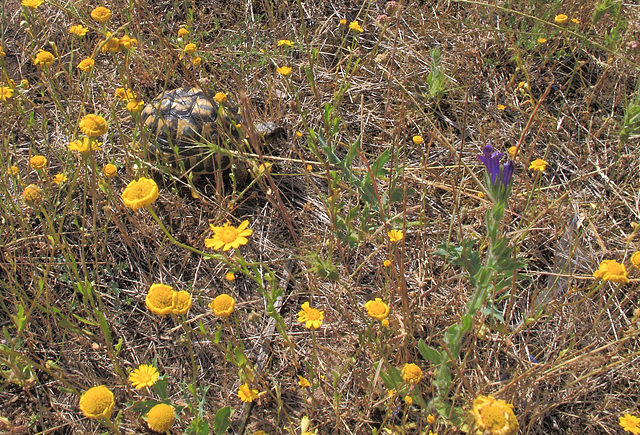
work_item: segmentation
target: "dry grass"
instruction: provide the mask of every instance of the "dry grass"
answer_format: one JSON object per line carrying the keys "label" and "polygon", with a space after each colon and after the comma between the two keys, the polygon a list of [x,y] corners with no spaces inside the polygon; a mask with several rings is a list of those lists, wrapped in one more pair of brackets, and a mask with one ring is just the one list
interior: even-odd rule
{"label": "dry grass", "polygon": [[[27,79],[31,85],[1,104],[0,328],[0,429],[20,433],[57,433],[146,432],[145,413],[133,404],[160,398],[154,389],[133,390],[126,378],[141,363],[153,363],[167,379],[168,400],[180,411],[171,433],[183,433],[199,417],[212,424],[219,408],[232,406],[231,429],[236,432],[299,433],[305,415],[316,433],[457,433],[462,430],[441,414],[432,426],[426,420],[435,410],[388,396],[384,373],[412,362],[421,366],[425,378],[410,392],[430,404],[436,367],[419,355],[418,341],[440,347],[444,330],[459,321],[473,290],[463,269],[448,264],[434,252],[439,244],[472,238],[482,253],[486,247],[485,213],[492,203],[480,194],[483,168],[475,157],[488,142],[501,151],[519,145],[513,186],[503,230],[526,264],[514,278],[507,297],[496,302],[504,323],[477,313],[454,367],[449,401],[467,412],[477,394],[492,394],[513,404],[522,433],[620,433],[619,416],[638,413],[637,274],[628,259],[640,246],[633,226],[640,221],[637,136],[623,142],[619,135],[629,102],[637,97],[639,8],[629,4],[592,25],[593,2],[504,2],[498,7],[472,2],[318,2],[111,2],[106,5],[114,12],[105,29],[139,39],[138,47],[129,53],[97,54],[92,74],[80,73],[75,66],[105,39],[89,15],[96,3],[50,1],[32,12],[13,0],[2,3],[3,83]],[[167,174],[153,210],[177,242],[202,250],[210,225],[249,220],[254,232],[239,258],[228,252],[225,261],[197,254],[171,242],[148,210],[130,211],[119,197],[128,181],[157,171],[143,157],[146,144],[137,122],[114,96],[116,87],[131,88],[146,102],[163,90],[202,82],[229,93],[242,105],[248,130],[254,120],[272,120],[283,126],[288,134],[267,146],[249,134],[250,150],[240,156],[250,168],[269,161],[274,166],[246,191],[220,176],[196,186],[201,196],[193,199],[183,181]],[[342,159],[359,137],[362,144],[352,164],[356,175],[368,174],[379,155],[390,149],[389,174],[374,179],[377,204],[397,183],[405,197],[365,216],[363,191],[338,174],[315,138],[321,132]],[[158,281],[192,293],[194,304],[186,318],[154,316],[144,304],[149,285]],[[69,141],[80,136],[78,121],[85,113],[101,113],[110,125],[102,147],[88,162],[66,149]],[[84,417],[77,405],[83,391],[100,383],[109,387],[117,398],[112,427]],[[626,263],[631,283],[598,286],[592,275],[603,258]],[[361,306],[378,296],[391,306],[389,329],[371,321]],[[236,298],[236,312],[227,322],[215,317],[207,306],[221,292]],[[297,321],[302,302],[324,310],[323,327],[312,333]],[[274,288],[282,289],[282,330],[272,330],[265,297]],[[431,53],[437,49],[441,56],[439,69],[446,77],[446,90],[440,98],[430,95],[429,73],[434,70]],[[20,195],[31,182],[42,187],[46,197],[37,208],[25,204]],[[262,393],[250,407],[241,403],[236,391],[246,381]],[[40,48],[57,54],[49,69],[37,70],[32,61]],[[196,42],[203,64],[195,68],[181,50],[185,42]],[[31,170],[28,159],[39,153],[49,158],[46,171]],[[84,38],[71,37],[67,28],[79,22],[91,28]],[[340,223],[352,207],[356,216],[347,225],[355,238],[349,243]],[[99,171],[106,162],[118,165],[118,176],[108,181]],[[542,175],[526,169],[536,157],[550,162]],[[328,103],[339,123],[335,135],[323,113]],[[359,19],[365,32],[356,34],[338,21]],[[386,233],[395,227],[407,235],[400,243],[390,243]],[[581,22],[554,25],[558,12]],[[288,79],[275,72],[284,63],[294,69]],[[50,180],[59,171],[69,177],[60,187]],[[302,390],[297,375],[308,377],[315,386]],[[295,48],[276,48],[276,40],[294,40]],[[175,35],[186,24],[191,32],[182,42]],[[609,38],[611,27],[624,21],[618,37]],[[268,355],[263,367],[253,371],[264,348]],[[426,142],[416,146],[410,138],[420,133]],[[322,265],[337,273],[334,280],[321,271]],[[233,283],[223,278],[230,269],[237,274]],[[9,175],[10,164],[19,167],[19,177]],[[255,266],[243,274],[242,260]],[[544,314],[534,315],[544,300]]]}

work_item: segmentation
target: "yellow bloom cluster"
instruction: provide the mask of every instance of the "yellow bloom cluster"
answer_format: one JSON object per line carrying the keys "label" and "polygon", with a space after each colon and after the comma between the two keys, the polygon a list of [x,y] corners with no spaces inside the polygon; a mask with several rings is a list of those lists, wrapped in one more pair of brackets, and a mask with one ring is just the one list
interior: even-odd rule
{"label": "yellow bloom cluster", "polygon": [[192,306],[192,296],[186,291],[176,291],[170,286],[163,284],[152,284],[148,291],[145,302],[149,310],[160,317],[164,317],[169,314],[178,315],[185,315]]}
{"label": "yellow bloom cluster", "polygon": [[406,363],[401,371],[401,375],[404,381],[411,384],[417,384],[422,378],[422,371],[418,365],[411,363]]}

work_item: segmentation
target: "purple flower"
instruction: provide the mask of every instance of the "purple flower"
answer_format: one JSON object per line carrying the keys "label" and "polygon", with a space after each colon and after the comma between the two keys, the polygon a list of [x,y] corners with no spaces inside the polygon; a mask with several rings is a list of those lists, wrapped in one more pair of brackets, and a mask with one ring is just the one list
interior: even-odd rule
{"label": "purple flower", "polygon": [[485,181],[487,189],[496,201],[506,202],[510,192],[511,182],[515,167],[513,160],[509,160],[501,166],[500,161],[505,153],[498,152],[490,145],[483,146],[483,154],[476,156],[486,167]]}
{"label": "purple flower", "polygon": [[513,160],[510,160],[503,164],[502,171],[502,184],[506,187],[510,184],[512,176],[513,175],[515,166]]}
{"label": "purple flower", "polygon": [[[500,174],[500,164],[499,164],[501,157],[505,154],[494,150],[491,145],[486,145],[483,149],[483,155],[478,155],[477,158],[482,162],[483,162],[491,179],[491,183],[495,184]],[[511,169],[511,174],[513,173],[513,169]]]}

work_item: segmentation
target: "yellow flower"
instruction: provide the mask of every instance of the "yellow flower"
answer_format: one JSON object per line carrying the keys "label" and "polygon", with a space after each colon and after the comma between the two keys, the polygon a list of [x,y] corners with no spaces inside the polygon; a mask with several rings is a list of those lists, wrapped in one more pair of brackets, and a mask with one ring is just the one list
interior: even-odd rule
{"label": "yellow flower", "polygon": [[175,315],[186,315],[188,311],[192,306],[192,297],[190,293],[184,290],[182,291],[175,292],[174,297],[175,300],[174,303],[175,306],[171,313]]}
{"label": "yellow flower", "polygon": [[79,123],[79,127],[82,132],[83,133],[90,138],[98,137],[103,135],[107,132],[108,126],[106,120],[102,116],[94,114],[88,114],[81,119]]}
{"label": "yellow flower", "polygon": [[197,48],[196,44],[192,43],[185,44],[184,51],[189,54],[193,54],[196,50]]}
{"label": "yellow flower", "polygon": [[340,19],[340,21],[339,21],[341,25],[346,26],[347,24],[347,20],[343,18],[344,19]]}
{"label": "yellow flower", "polygon": [[126,34],[121,38],[120,37],[119,42],[120,46],[126,50],[129,50],[136,47],[138,42],[136,38],[131,38],[127,35]]}
{"label": "yellow flower", "polygon": [[297,138],[302,138],[303,134],[302,132],[298,131],[296,131],[295,134]]}
{"label": "yellow flower", "polygon": [[234,281],[236,277],[235,277],[234,273],[230,272],[229,272],[225,274],[225,279],[229,282],[230,282]]}
{"label": "yellow flower", "polygon": [[47,164],[47,158],[41,155],[33,155],[35,156],[31,157],[29,162],[31,167],[34,169],[38,170],[43,169],[45,168]]}
{"label": "yellow flower", "polygon": [[158,199],[159,195],[159,191],[156,182],[152,179],[142,177],[138,180],[132,180],[126,187],[121,196],[125,205],[135,211],[140,208],[148,206]]}
{"label": "yellow flower", "polygon": [[502,104],[498,104],[497,106],[498,110],[503,111],[506,109],[506,106]]}
{"label": "yellow flower", "polygon": [[385,261],[384,259],[383,266],[386,267],[390,267],[392,263],[392,261],[388,259],[386,259]]}
{"label": "yellow flower", "polygon": [[164,317],[172,312],[175,307],[176,298],[174,298],[175,292],[171,286],[160,284],[152,284],[145,299],[145,303],[151,312],[162,317]]}
{"label": "yellow flower", "polygon": [[159,377],[159,373],[157,369],[152,365],[142,364],[138,368],[131,372],[129,377],[129,381],[135,389],[141,389],[145,387],[152,387]]}
{"label": "yellow flower", "polygon": [[22,0],[21,4],[22,6],[34,9],[38,8],[43,2],[43,0]]}
{"label": "yellow flower", "polygon": [[299,386],[303,388],[307,388],[311,386],[310,382],[305,377],[298,375],[299,380],[298,382]]}
{"label": "yellow flower", "polygon": [[601,279],[606,282],[608,281],[622,284],[627,284],[629,281],[627,275],[626,267],[614,260],[603,260],[600,264],[599,268],[593,275],[596,279]]}
{"label": "yellow flower", "polygon": [[104,166],[102,171],[106,178],[112,178],[116,176],[118,171],[116,166],[113,164],[109,163]]}
{"label": "yellow flower", "polygon": [[411,405],[413,404],[413,400],[412,397],[407,395],[407,396],[404,397],[404,401],[407,405]]}
{"label": "yellow flower", "polygon": [[286,77],[290,75],[292,71],[292,68],[287,66],[282,66],[275,69],[280,74]]}
{"label": "yellow flower", "polygon": [[559,24],[563,24],[567,22],[568,18],[568,16],[564,14],[558,14],[560,15],[556,15],[554,19],[555,23]]}
{"label": "yellow flower", "polygon": [[475,420],[476,429],[494,435],[514,435],[518,432],[519,426],[517,419],[513,411],[513,406],[507,403],[503,400],[497,400],[491,395],[487,396],[479,395],[473,402],[473,408],[471,413]]}
{"label": "yellow flower", "polygon": [[637,269],[640,269],[640,251],[637,251],[633,253],[630,259],[631,264]]}
{"label": "yellow flower", "polygon": [[222,92],[217,92],[214,96],[214,101],[220,104],[222,104],[226,102],[227,100],[227,94]]}
{"label": "yellow flower", "polygon": [[59,185],[68,180],[68,178],[65,174],[61,173],[57,173],[53,178],[53,182],[57,185]]}
{"label": "yellow flower", "polygon": [[576,18],[572,18],[570,21],[575,24],[580,24],[580,20]]}
{"label": "yellow flower", "polygon": [[538,43],[543,44],[545,44],[547,41],[547,39],[545,38],[540,37],[542,38],[538,38]]}
{"label": "yellow flower", "polygon": [[88,57],[84,59],[77,65],[77,68],[84,72],[86,72],[90,71],[93,67],[95,63],[94,59]]}
{"label": "yellow flower", "polygon": [[478,192],[477,196],[481,199],[483,199],[485,196],[486,195],[482,192]]}
{"label": "yellow flower", "polygon": [[381,298],[375,298],[374,300],[370,300],[364,304],[364,308],[367,310],[367,314],[371,317],[378,320],[384,320],[388,316],[390,309],[388,305],[383,302]]}
{"label": "yellow flower", "polygon": [[93,419],[110,419],[115,403],[113,393],[104,385],[89,388],[81,397],[79,403],[79,408],[86,417]]}
{"label": "yellow flower", "polygon": [[359,20],[353,20],[349,25],[349,29],[361,33],[363,33],[364,30],[363,29],[360,25],[358,21]]}
{"label": "yellow flower", "polygon": [[234,310],[235,302],[234,298],[226,294],[221,294],[215,298],[208,306],[212,310],[216,316],[224,318],[228,317],[232,314]]}
{"label": "yellow flower", "polygon": [[129,101],[126,106],[127,111],[128,111],[132,114],[138,114],[143,110],[144,106],[144,101],[138,101],[132,100],[134,101]]}
{"label": "yellow flower", "polygon": [[423,137],[419,135],[414,135],[416,136],[413,136],[412,140],[414,144],[419,145],[423,143],[424,142],[424,138]]}
{"label": "yellow flower", "polygon": [[549,163],[542,159],[537,159],[533,161],[532,161],[529,167],[529,169],[536,171],[543,172],[546,168],[548,164]]}
{"label": "yellow flower", "polygon": [[322,325],[324,314],[324,312],[310,307],[309,302],[306,302],[301,305],[302,310],[298,314],[298,322],[305,324],[306,329],[318,329]]}
{"label": "yellow flower", "polygon": [[136,95],[133,90],[120,87],[121,88],[116,88],[115,92],[114,93],[115,97],[124,102],[135,101],[136,99]]}
{"label": "yellow flower", "polygon": [[516,146],[510,146],[507,151],[510,159],[514,159],[516,154],[517,148]]}
{"label": "yellow flower", "polygon": [[0,47],[0,58],[4,57],[6,56],[6,52],[4,52],[4,49],[3,51],[1,44]]}
{"label": "yellow flower", "polygon": [[8,169],[8,173],[13,176],[16,177],[19,175],[19,169],[17,166],[13,165],[10,165]]}
{"label": "yellow flower", "polygon": [[280,47],[284,45],[289,47],[293,47],[293,45],[294,45],[292,41],[286,39],[282,39],[278,41],[277,42],[277,47]]}
{"label": "yellow flower", "polygon": [[37,186],[33,184],[29,184],[24,190],[22,194],[22,198],[30,205],[36,206],[40,204],[43,199],[44,195],[43,191]]}
{"label": "yellow flower", "polygon": [[238,393],[237,393],[239,398],[244,402],[251,402],[257,398],[258,396],[258,390],[255,389],[251,389],[249,385],[246,383],[239,387]]}
{"label": "yellow flower", "polygon": [[381,325],[386,328],[387,327],[389,327],[390,323],[388,319],[387,320],[386,318],[381,321]]}
{"label": "yellow flower", "polygon": [[623,416],[619,417],[619,424],[626,432],[630,432],[634,434],[640,434],[640,418],[637,417],[630,414],[626,414]]}
{"label": "yellow flower", "polygon": [[522,81],[518,83],[518,88],[521,89],[527,89],[529,88],[529,84],[526,82]]}
{"label": "yellow flower", "polygon": [[175,420],[175,413],[174,409],[171,405],[160,403],[150,409],[147,415],[147,421],[149,428],[153,431],[163,433],[168,432]]}
{"label": "yellow flower", "polygon": [[111,32],[107,32],[105,36],[107,38],[101,48],[102,53],[106,53],[108,52],[112,53],[116,53],[120,52],[120,41],[117,37],[113,36]]}
{"label": "yellow flower", "polygon": [[91,16],[96,22],[103,23],[107,21],[111,18],[111,12],[108,8],[101,6],[99,6],[92,10],[91,15]]}
{"label": "yellow flower", "polygon": [[433,424],[435,421],[436,420],[434,415],[430,414],[427,416],[427,420],[426,420],[428,424]]}
{"label": "yellow flower", "polygon": [[79,24],[80,25],[74,25],[69,28],[69,33],[80,37],[86,35],[89,29]]}
{"label": "yellow flower", "polygon": [[189,35],[189,31],[186,28],[182,27],[178,29],[178,37],[183,37]]}
{"label": "yellow flower", "polygon": [[232,248],[237,249],[239,246],[247,244],[248,240],[247,237],[252,236],[252,230],[247,228],[249,224],[249,220],[244,220],[237,228],[231,225],[227,222],[224,226],[218,227],[210,223],[210,228],[214,233],[213,237],[205,240],[205,247],[217,250],[221,248],[225,251],[227,251]]}
{"label": "yellow flower", "polygon": [[14,97],[14,91],[15,90],[10,87],[2,86],[4,87],[0,87],[0,101],[6,101]]}
{"label": "yellow flower", "polygon": [[68,149],[72,151],[76,151],[82,154],[87,154],[91,151],[100,150],[101,142],[87,138],[84,138],[73,141],[68,144]]}
{"label": "yellow flower", "polygon": [[26,79],[22,79],[20,83],[21,86],[26,90],[28,90],[30,87],[29,81]]}
{"label": "yellow flower", "polygon": [[406,363],[401,371],[401,375],[404,381],[413,384],[417,384],[421,380],[422,376],[422,371],[418,365],[411,363]]}
{"label": "yellow flower", "polygon": [[404,235],[402,231],[393,229],[388,232],[388,236],[390,240],[390,241],[395,242],[401,241],[404,237]]}
{"label": "yellow flower", "polygon": [[272,165],[271,163],[267,162],[260,164],[258,168],[259,173],[261,173],[269,171]]}
{"label": "yellow flower", "polygon": [[193,65],[197,67],[198,66],[202,63],[202,58],[198,56],[194,57],[193,57],[191,61]]}
{"label": "yellow flower", "polygon": [[45,67],[48,67],[52,65],[55,59],[54,55],[48,51],[44,50],[40,50],[37,54],[35,58],[34,63],[37,67],[41,69]]}

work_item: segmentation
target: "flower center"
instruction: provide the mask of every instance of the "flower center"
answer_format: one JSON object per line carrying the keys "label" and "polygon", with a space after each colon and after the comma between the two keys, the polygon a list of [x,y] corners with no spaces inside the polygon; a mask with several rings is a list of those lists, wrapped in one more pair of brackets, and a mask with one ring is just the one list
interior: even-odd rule
{"label": "flower center", "polygon": [[319,320],[320,318],[320,311],[319,311],[315,309],[310,309],[306,312],[308,320]]}
{"label": "flower center", "polygon": [[226,244],[231,243],[236,240],[238,235],[238,230],[235,228],[230,226],[228,227],[223,227],[220,232],[220,237],[219,235],[220,240]]}

